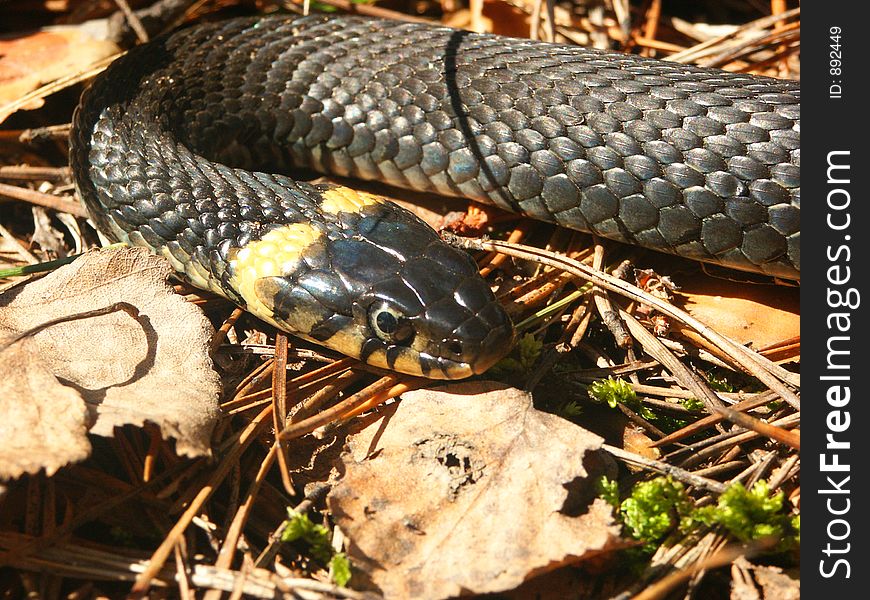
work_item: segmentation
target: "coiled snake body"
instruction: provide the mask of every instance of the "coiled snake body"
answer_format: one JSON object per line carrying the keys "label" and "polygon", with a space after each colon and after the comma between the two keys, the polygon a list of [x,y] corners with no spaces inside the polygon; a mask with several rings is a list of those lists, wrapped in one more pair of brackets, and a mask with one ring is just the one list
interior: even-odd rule
{"label": "coiled snake body", "polygon": [[248,18],[195,26],[133,49],[98,78],[82,98],[71,133],[71,163],[78,189],[97,226],[110,238],[148,247],[165,256],[193,284],[218,292],[277,326],[379,366],[441,379],[462,377],[485,370],[507,350],[514,330],[468,256],[443,244],[429,227],[391,203],[340,186],[300,183],[278,174],[293,166],[474,199],[604,237],[735,268],[799,280],[799,89],[796,83],[584,49],[393,21],[315,16]]}

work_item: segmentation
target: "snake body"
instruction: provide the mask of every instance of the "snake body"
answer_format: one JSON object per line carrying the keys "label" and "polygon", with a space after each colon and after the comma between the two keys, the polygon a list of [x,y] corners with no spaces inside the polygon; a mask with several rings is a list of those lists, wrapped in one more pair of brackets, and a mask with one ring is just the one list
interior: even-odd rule
{"label": "snake body", "polygon": [[400,22],[351,17],[280,17],[237,19],[191,27],[136,48],[114,63],[83,95],[71,132],[71,163],[78,190],[98,227],[110,238],[148,247],[165,256],[193,284],[218,292],[282,328],[380,366],[435,377],[462,377],[485,369],[507,350],[513,332],[510,322],[467,256],[446,246],[421,221],[388,202],[335,185],[309,185],[278,174],[297,167],[478,200],[570,228],[703,261],[798,280],[800,268],[799,86],[792,82],[670,63],[621,54]]}

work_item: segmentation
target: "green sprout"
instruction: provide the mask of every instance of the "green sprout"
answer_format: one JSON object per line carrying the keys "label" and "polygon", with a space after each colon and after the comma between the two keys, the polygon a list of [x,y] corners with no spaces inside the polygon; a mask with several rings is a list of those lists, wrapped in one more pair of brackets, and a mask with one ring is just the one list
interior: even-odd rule
{"label": "green sprout", "polygon": [[502,359],[488,371],[487,375],[498,378],[519,374],[526,373],[531,370],[538,359],[543,348],[543,342],[539,341],[531,334],[527,333],[520,338],[509,356]]}
{"label": "green sprout", "polygon": [[298,513],[288,508],[288,519],[285,523],[281,537],[281,541],[287,543],[299,542],[306,545],[312,557],[322,564],[327,566],[333,581],[340,586],[345,586],[351,578],[351,569],[349,560],[345,554],[334,551],[330,543],[331,534],[328,528],[322,525],[313,523],[305,513]]}
{"label": "green sprout", "polygon": [[637,396],[629,383],[622,379],[615,379],[609,377],[605,380],[600,380],[593,382],[589,388],[589,394],[595,401],[607,403],[612,408],[616,408],[618,404],[624,404],[634,407],[637,403]]}
{"label": "green sprout", "polygon": [[583,412],[583,406],[575,400],[569,400],[561,406],[558,411],[559,416],[569,420],[578,418]]}

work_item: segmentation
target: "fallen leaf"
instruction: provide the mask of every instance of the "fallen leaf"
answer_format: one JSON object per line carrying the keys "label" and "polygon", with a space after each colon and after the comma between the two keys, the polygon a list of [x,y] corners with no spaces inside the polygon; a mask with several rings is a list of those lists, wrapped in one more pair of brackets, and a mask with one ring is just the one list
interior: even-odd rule
{"label": "fallen leaf", "polygon": [[600,582],[598,578],[589,576],[585,569],[568,566],[544,574],[527,581],[515,589],[504,592],[497,596],[498,600],[568,600],[577,600],[601,597],[607,597],[600,594]]}
{"label": "fallen leaf", "polygon": [[652,446],[654,440],[641,428],[633,424],[626,418],[627,423],[623,431],[622,448],[628,451],[639,455],[649,459],[656,460],[660,458],[662,452],[657,448]]}
{"label": "fallen leaf", "polygon": [[50,370],[40,360],[31,340],[26,340],[0,352],[0,439],[4,440],[0,448],[0,479],[16,478],[25,473],[35,473],[44,468],[48,476],[64,465],[84,459],[89,455],[91,447],[87,437],[87,410],[81,395],[72,388],[61,384]]}
{"label": "fallen leaf", "polygon": [[781,568],[774,566],[758,565],[754,565],[752,570],[756,581],[759,585],[762,591],[762,598],[766,600],[799,600],[800,596],[800,579],[787,575]]}
{"label": "fallen leaf", "polygon": [[[172,270],[166,261],[137,248],[94,251],[46,276],[15,287],[0,295],[0,340],[0,360],[5,364],[13,357],[23,368],[12,369],[4,383],[5,390],[0,422],[20,434],[16,447],[32,454],[51,451],[47,438],[86,428],[92,434],[111,436],[114,428],[125,424],[142,425],[147,421],[157,424],[165,437],[175,438],[178,453],[193,456],[208,454],[211,433],[219,413],[220,379],[212,367],[208,347],[214,329],[199,309],[173,293],[166,281]],[[71,394],[63,393],[64,410],[56,410],[54,384],[78,394],[85,410],[75,425],[69,424],[70,415],[77,414]],[[135,317],[121,310],[85,318],[75,318],[121,302],[134,306],[139,314]],[[16,465],[0,471],[0,476],[12,476],[17,472],[34,472],[34,464],[24,455]],[[16,406],[32,406],[27,419],[39,419],[38,429],[14,417]],[[60,466],[60,457],[42,464],[51,470]],[[21,358],[22,344],[31,355],[27,361]],[[7,342],[29,331],[19,342]],[[78,452],[67,460],[82,458]],[[29,445],[23,442],[30,430]]]}
{"label": "fallen leaf", "polygon": [[752,343],[753,348],[762,348],[800,335],[800,310],[799,289],[781,286],[741,284],[709,278],[697,278],[678,295],[685,299],[685,310],[716,331],[742,344]]}
{"label": "fallen leaf", "polygon": [[535,410],[527,393],[490,382],[475,382],[407,393],[401,402],[391,406],[348,437],[348,449],[342,456],[343,477],[329,495],[328,504],[338,526],[348,535],[350,559],[387,598],[442,598],[471,593],[490,593],[513,589],[529,578],[567,564],[579,562],[606,549],[619,538],[609,504],[596,497],[595,477],[609,464],[598,451],[602,438],[554,415]]}
{"label": "fallen leaf", "polygon": [[753,564],[742,555],[732,564],[731,600],[800,600],[800,578],[789,577],[780,567]]}
{"label": "fallen leaf", "polygon": [[[84,28],[66,26],[0,38],[0,123],[10,114],[4,107],[45,83],[86,68],[90,65],[119,51],[118,47],[111,42],[94,38],[86,32]],[[39,108],[43,103],[40,98],[22,107],[26,109]]]}

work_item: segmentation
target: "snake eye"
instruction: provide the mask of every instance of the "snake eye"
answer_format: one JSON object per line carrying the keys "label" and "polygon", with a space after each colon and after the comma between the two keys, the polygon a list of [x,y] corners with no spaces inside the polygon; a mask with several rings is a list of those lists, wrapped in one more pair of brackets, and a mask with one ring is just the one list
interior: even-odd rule
{"label": "snake eye", "polygon": [[408,345],[413,339],[415,332],[411,324],[405,316],[386,304],[374,304],[369,312],[369,319],[371,327],[379,338],[389,343],[401,345]]}

